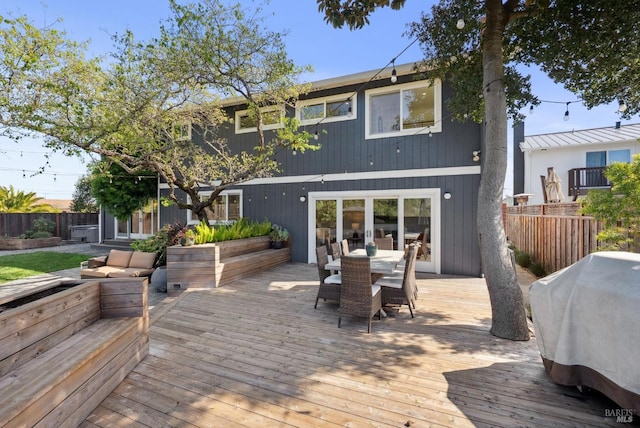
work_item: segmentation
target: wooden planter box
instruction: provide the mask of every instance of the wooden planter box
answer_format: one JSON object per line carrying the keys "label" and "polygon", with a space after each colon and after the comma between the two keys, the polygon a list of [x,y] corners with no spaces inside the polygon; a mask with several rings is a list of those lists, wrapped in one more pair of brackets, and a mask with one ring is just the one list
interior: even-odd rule
{"label": "wooden planter box", "polygon": [[18,250],[40,248],[51,247],[60,245],[61,241],[61,237],[51,237],[49,238],[23,239],[15,238],[0,239],[0,250]]}
{"label": "wooden planter box", "polygon": [[86,282],[66,279],[17,281],[0,287],[0,388],[2,395],[0,402],[0,426],[78,426],[148,353],[148,318],[147,279],[140,278],[98,279]]}
{"label": "wooden planter box", "polygon": [[270,249],[270,239],[266,236],[199,245],[187,246],[173,246],[167,248],[167,289],[170,294],[176,290],[190,288],[215,288],[237,279],[271,268],[276,265],[291,261],[290,248]]}

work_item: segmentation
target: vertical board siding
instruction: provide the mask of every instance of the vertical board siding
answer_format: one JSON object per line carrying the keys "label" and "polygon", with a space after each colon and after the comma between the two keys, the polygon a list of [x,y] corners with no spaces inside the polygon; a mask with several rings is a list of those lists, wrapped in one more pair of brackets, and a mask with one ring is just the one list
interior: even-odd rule
{"label": "vertical board siding", "polygon": [[582,216],[552,216],[517,214],[508,213],[506,219],[506,229],[509,241],[518,249],[527,253],[536,261],[542,264],[548,272],[555,272],[576,262],[585,256],[597,250],[599,246],[596,236],[604,227],[604,223],[592,217]]}

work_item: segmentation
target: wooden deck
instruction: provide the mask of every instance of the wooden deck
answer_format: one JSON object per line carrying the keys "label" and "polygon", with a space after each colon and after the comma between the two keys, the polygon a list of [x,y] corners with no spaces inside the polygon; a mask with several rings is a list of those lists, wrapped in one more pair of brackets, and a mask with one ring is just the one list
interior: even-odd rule
{"label": "wooden deck", "polygon": [[155,308],[151,316],[150,353],[81,426],[88,427],[140,427],[329,426],[389,426],[393,427],[476,426],[588,427],[617,426],[614,418],[605,418],[605,410],[616,406],[595,392],[582,395],[574,388],[560,387],[551,382],[544,371],[535,342],[510,342],[489,335],[490,309],[484,280],[475,278],[456,279],[436,278],[419,280],[420,295],[414,320],[406,308],[381,321],[374,320],[371,334],[366,334],[366,320],[347,317],[337,329],[337,305],[323,302],[313,309],[317,287],[317,271],[314,265],[286,264],[263,274],[239,280],[218,289],[184,291],[177,299]]}

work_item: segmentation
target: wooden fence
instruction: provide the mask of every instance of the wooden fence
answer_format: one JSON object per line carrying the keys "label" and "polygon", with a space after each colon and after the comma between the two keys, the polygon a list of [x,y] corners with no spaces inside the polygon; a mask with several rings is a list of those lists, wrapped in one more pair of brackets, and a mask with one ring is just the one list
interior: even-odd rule
{"label": "wooden fence", "polygon": [[42,218],[52,221],[55,225],[53,236],[59,237],[63,240],[71,240],[71,226],[86,225],[98,225],[98,213],[68,213],[0,213],[0,237],[15,237],[26,232],[25,231],[32,228],[34,220]]}
{"label": "wooden fence", "polygon": [[516,248],[529,254],[533,260],[544,265],[547,272],[554,272],[572,264],[599,248],[596,236],[604,227],[604,223],[591,217],[574,215],[539,215],[514,213],[510,208],[506,215],[506,232],[509,240]]}

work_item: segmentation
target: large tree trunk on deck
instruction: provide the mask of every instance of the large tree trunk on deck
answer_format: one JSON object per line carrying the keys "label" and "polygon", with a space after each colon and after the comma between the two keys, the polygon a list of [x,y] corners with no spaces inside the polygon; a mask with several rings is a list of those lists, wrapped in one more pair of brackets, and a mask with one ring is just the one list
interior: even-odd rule
{"label": "large tree trunk on deck", "polygon": [[487,2],[487,24],[483,38],[483,94],[485,102],[485,146],[482,151],[483,164],[478,199],[478,217],[477,222],[482,263],[490,297],[492,312],[492,322],[491,333],[499,337],[514,340],[529,340],[529,334],[523,295],[517,280],[509,255],[502,218],[502,200],[504,183],[507,166],[507,130],[506,99],[504,89],[504,72],[502,50],[502,40],[505,23],[501,0],[492,0]]}

